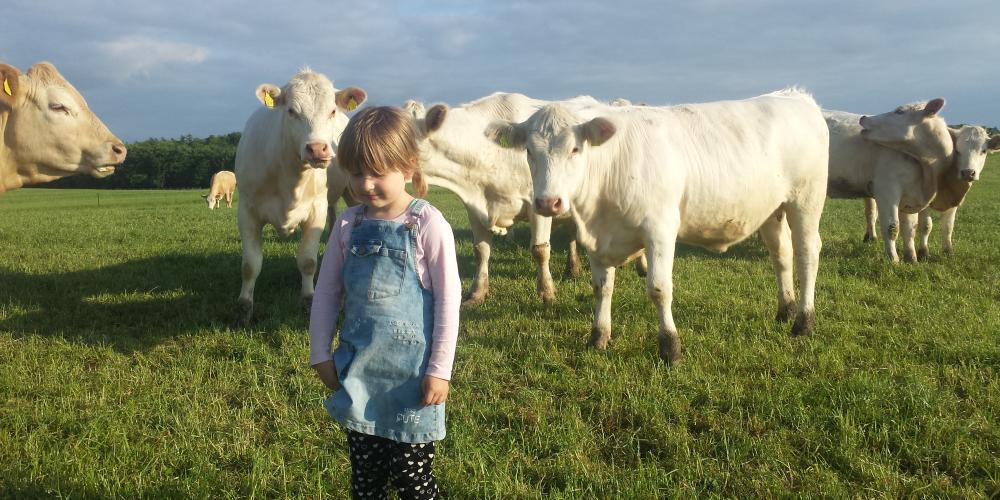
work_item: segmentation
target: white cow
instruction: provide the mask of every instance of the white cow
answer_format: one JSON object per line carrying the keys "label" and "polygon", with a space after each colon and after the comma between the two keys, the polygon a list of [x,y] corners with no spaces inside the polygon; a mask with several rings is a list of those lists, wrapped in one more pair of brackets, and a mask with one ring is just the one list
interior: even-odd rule
{"label": "white cow", "polygon": [[304,306],[309,307],[314,290],[313,278],[316,270],[319,242],[327,217],[327,168],[332,162],[339,138],[348,121],[345,112],[352,110],[367,98],[365,91],[354,86],[338,91],[327,77],[306,68],[299,72],[282,88],[266,83],[257,87],[256,96],[264,105],[249,117],[237,148],[235,172],[241,192],[238,208],[238,221],[242,244],[242,287],[239,298],[240,320],[246,324],[252,319],[254,286],[262,265],[262,229],[265,224],[271,224],[280,235],[287,236],[300,226],[303,232],[296,259],[301,275],[301,295]]}
{"label": "white cow", "polygon": [[938,114],[945,104],[943,98],[901,106],[887,114],[903,117],[912,126],[905,140],[895,141],[891,145],[886,141],[876,143],[866,125],[873,118],[851,113],[824,110],[824,116],[830,132],[830,160],[827,195],[832,198],[874,198],[878,201],[885,255],[892,263],[899,260],[895,246],[900,226],[899,214],[916,214],[928,205],[937,191],[937,177],[951,164],[952,146],[946,123]]}
{"label": "white cow", "polygon": [[232,208],[232,199],[236,189],[237,184],[235,174],[230,171],[223,170],[213,174],[210,184],[210,192],[206,195],[201,196],[206,199],[209,209],[213,210],[217,205],[221,206],[220,199],[225,198],[228,208]]}
{"label": "white cow", "polygon": [[[532,255],[537,271],[537,293],[544,302],[551,302],[555,297],[555,290],[549,267],[552,218],[536,214],[532,209],[532,190],[530,172],[524,155],[499,147],[482,136],[482,130],[496,119],[523,120],[547,102],[529,98],[520,94],[496,93],[456,108],[437,103],[421,115],[422,105],[413,101],[406,104],[404,108],[415,115],[418,130],[422,133],[421,148],[421,168],[427,183],[448,189],[461,199],[468,213],[478,269],[463,303],[469,305],[483,303],[489,292],[489,264],[492,236],[505,234],[515,221],[527,219],[531,226]],[[572,240],[567,261],[567,274],[579,276],[580,266],[575,240]],[[590,97],[579,97],[568,101],[572,103],[598,103]]]}
{"label": "white cow", "polygon": [[[918,216],[911,214],[900,214],[900,218],[904,245],[904,259],[911,262],[925,259],[928,255],[928,238],[933,225],[930,215],[931,209],[941,212],[943,250],[945,254],[951,254],[953,250],[952,238],[956,213],[974,182],[978,180],[985,165],[988,153],[1000,150],[1000,134],[990,135],[984,128],[977,126],[963,126],[958,129],[948,128],[953,147],[952,165],[937,176],[937,192],[928,207],[920,211]],[[912,135],[905,114],[892,113],[866,119],[867,137],[874,141],[881,140],[891,147],[897,147]],[[873,232],[877,205],[874,199],[866,199],[867,240]],[[919,216],[918,236],[921,245],[914,251],[913,228]]]}
{"label": "white cow", "polygon": [[74,174],[87,174],[97,178],[104,178],[114,173],[115,167],[125,160],[127,148],[90,109],[82,96],[50,63],[42,62],[32,66],[24,75],[15,67],[0,62],[0,194],[27,185],[43,183]]}
{"label": "white cow", "polygon": [[798,310],[792,330],[793,335],[809,334],[815,322],[814,293],[820,248],[819,222],[825,200],[829,133],[813,97],[794,88],[750,99],[670,107],[598,107],[578,113],[557,104],[544,107],[522,123],[496,122],[485,133],[500,145],[527,152],[533,182],[536,211],[556,216],[570,211],[579,228],[579,240],[589,251],[596,302],[591,345],[605,350],[611,335],[610,309],[615,267],[645,249],[649,263],[647,290],[660,312],[659,351],[664,362],[680,361],[683,349],[672,316],[672,263],[677,240],[721,252],[758,230],[769,251],[778,282],[778,319],[788,319],[795,308],[793,281],[793,255],[800,286]]}

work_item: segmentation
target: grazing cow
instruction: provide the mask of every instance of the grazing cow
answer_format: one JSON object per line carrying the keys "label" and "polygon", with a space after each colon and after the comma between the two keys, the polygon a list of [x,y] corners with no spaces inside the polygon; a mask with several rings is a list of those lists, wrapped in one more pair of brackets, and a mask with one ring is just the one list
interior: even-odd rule
{"label": "grazing cow", "polygon": [[226,200],[228,209],[232,207],[232,198],[237,186],[235,174],[230,171],[222,170],[213,175],[211,179],[210,190],[209,194],[201,196],[206,199],[209,209],[213,210],[218,205],[223,196]]}
{"label": "grazing cow", "polygon": [[646,290],[660,312],[659,352],[662,359],[670,364],[682,358],[681,343],[672,317],[672,263],[677,240],[721,252],[758,230],[768,249],[778,284],[778,319],[789,319],[794,309],[793,256],[800,287],[798,308],[792,334],[809,334],[815,322],[814,293],[821,244],[819,226],[827,184],[828,132],[818,106],[810,95],[794,88],[746,100],[666,107],[600,107],[576,112],[558,104],[544,106],[523,123],[494,122],[485,133],[500,145],[526,152],[533,182],[535,211],[548,215],[571,213],[579,229],[579,239],[589,252],[596,303],[590,345],[605,350],[611,334],[610,309],[615,267],[645,249],[649,264]]}
{"label": "grazing cow", "polygon": [[252,319],[254,286],[262,265],[262,229],[265,224],[271,224],[280,235],[287,236],[300,226],[302,234],[296,259],[301,275],[301,295],[304,306],[309,307],[314,290],[313,276],[316,270],[319,241],[327,219],[327,168],[333,160],[336,144],[348,121],[345,112],[352,110],[366,99],[366,92],[354,86],[338,91],[327,77],[306,68],[299,72],[282,88],[267,83],[257,87],[256,96],[264,105],[249,117],[237,148],[235,173],[241,192],[238,208],[238,222],[242,244],[242,287],[239,298],[240,320],[246,324]]}
{"label": "grazing cow", "polygon": [[[482,304],[489,292],[489,264],[491,244],[493,235],[504,235],[516,220],[528,219],[531,226],[532,257],[536,264],[538,296],[547,303],[555,299],[555,290],[549,267],[552,218],[536,214],[532,209],[532,191],[530,174],[525,156],[497,146],[483,136],[482,131],[493,121],[499,119],[522,120],[546,103],[520,94],[496,93],[456,108],[441,104],[434,105],[421,115],[422,104],[408,102],[405,108],[416,116],[417,128],[422,133],[421,148],[422,171],[427,183],[448,189],[461,199],[468,213],[477,263],[477,271],[463,305]],[[574,239],[570,244],[566,273],[572,276],[579,276],[580,264]],[[567,102],[573,103],[598,103],[590,97],[578,97]]]}
{"label": "grazing cow", "polygon": [[108,177],[125,159],[127,151],[125,146],[91,110],[79,92],[47,61],[33,65],[24,75],[15,67],[0,62],[0,194],[27,185],[43,183],[74,174],[87,174],[97,178]]}
{"label": "grazing cow", "polygon": [[950,164],[953,151],[947,125],[938,114],[945,104],[943,98],[901,106],[886,115],[902,116],[910,126],[905,140],[876,142],[877,137],[867,128],[879,117],[869,117],[851,113],[824,110],[824,115],[830,134],[830,157],[827,195],[832,198],[874,198],[878,201],[885,255],[892,263],[899,260],[895,246],[900,226],[899,213],[916,214],[928,205],[937,191],[937,178]]}
{"label": "grazing cow", "polygon": [[[948,128],[954,148],[952,166],[938,175],[936,195],[927,207],[919,212],[919,216],[900,214],[904,244],[904,259],[911,262],[924,259],[929,255],[928,246],[929,234],[933,226],[930,214],[931,208],[941,213],[943,252],[950,255],[953,250],[952,234],[957,211],[974,182],[978,180],[984,167],[988,153],[1000,150],[1000,133],[990,136],[984,128],[977,126],[964,126],[959,129]],[[889,127],[891,123],[902,120],[904,116],[894,114],[865,124],[873,131],[869,136],[877,135],[883,139],[891,139],[890,144],[905,140],[907,131],[906,127]],[[867,240],[873,232],[877,206],[875,199],[866,199],[865,208],[868,223]],[[917,227],[920,246],[914,251],[913,230],[916,218],[920,218]]]}

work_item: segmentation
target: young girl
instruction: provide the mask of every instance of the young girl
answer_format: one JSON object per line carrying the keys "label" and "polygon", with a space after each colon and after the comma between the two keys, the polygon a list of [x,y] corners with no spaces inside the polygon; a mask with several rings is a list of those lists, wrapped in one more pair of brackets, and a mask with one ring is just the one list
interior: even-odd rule
{"label": "young girl", "polygon": [[[345,210],[331,230],[314,295],[310,323],[311,363],[325,385],[335,392],[324,403],[329,413],[346,429],[352,469],[351,487],[352,497],[386,498],[390,482],[402,498],[438,498],[438,488],[432,470],[434,442],[445,437],[445,406],[457,338],[461,288],[451,227],[437,209],[405,192],[405,183],[412,180],[417,194],[427,191],[419,173],[417,140],[412,120],[402,110],[388,107],[370,107],[353,116],[342,135],[337,152],[338,165],[350,174],[350,191],[362,204]],[[344,314],[339,345],[331,357],[330,350],[342,302]]]}

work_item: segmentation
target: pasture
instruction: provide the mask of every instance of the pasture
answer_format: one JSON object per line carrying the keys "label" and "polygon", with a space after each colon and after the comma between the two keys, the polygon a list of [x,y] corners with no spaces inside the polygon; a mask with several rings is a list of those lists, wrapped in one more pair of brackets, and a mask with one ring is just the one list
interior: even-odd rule
{"label": "pasture", "polygon": [[[929,262],[889,265],[878,243],[863,243],[863,203],[828,199],[822,223],[823,246],[816,297],[818,321],[814,337],[789,338],[789,325],[774,322],[776,286],[766,251],[756,236],[720,255],[681,245],[674,269],[674,312],[687,357],[680,366],[668,370],[656,352],[657,318],[641,280],[629,266],[618,271],[611,348],[604,353],[586,349],[593,310],[588,270],[578,279],[563,278],[566,228],[555,229],[552,261],[558,299],[548,308],[537,299],[526,223],[493,242],[490,297],[481,307],[464,309],[449,407],[448,438],[440,443],[435,468],[444,491],[453,498],[551,498],[766,497],[794,494],[837,497],[1000,496],[1000,157],[994,155],[957,216],[954,256],[941,256],[939,227],[933,232]],[[240,246],[234,209],[207,210],[200,191],[109,191],[21,189],[0,198],[0,497],[346,497],[350,469],[343,436],[320,404],[326,394],[308,364],[307,320],[298,303],[297,237],[284,241],[265,229],[264,266],[256,290],[257,324],[247,329],[231,327],[240,283]],[[457,197],[435,188],[429,197],[454,225],[465,288],[474,266],[468,220]]]}

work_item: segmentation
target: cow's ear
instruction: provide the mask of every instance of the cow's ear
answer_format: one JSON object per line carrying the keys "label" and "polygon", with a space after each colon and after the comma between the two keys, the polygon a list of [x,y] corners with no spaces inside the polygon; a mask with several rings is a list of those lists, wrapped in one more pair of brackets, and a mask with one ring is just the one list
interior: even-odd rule
{"label": "cow's ear", "polygon": [[256,90],[256,96],[266,107],[270,108],[283,103],[282,92],[280,88],[272,84],[260,84]]}
{"label": "cow's ear", "polygon": [[492,123],[485,129],[484,133],[486,137],[503,148],[507,148],[524,149],[526,140],[524,131],[514,123],[507,121],[500,120]]}
{"label": "cow's ear", "polygon": [[20,78],[21,72],[15,67],[5,64],[0,64],[0,101],[6,108],[13,108],[15,102],[20,92]]}
{"label": "cow's ear", "polygon": [[201,195],[202,198],[206,198],[207,200],[208,195],[206,194]]}
{"label": "cow's ear", "polygon": [[933,116],[940,112],[940,111],[945,105],[945,100],[942,98],[936,98],[929,101],[926,105],[924,109],[924,116]]}
{"label": "cow's ear", "polygon": [[337,106],[348,111],[353,111],[367,99],[367,94],[363,89],[356,87],[350,87],[336,92],[336,98],[335,96]]}
{"label": "cow's ear", "polygon": [[990,138],[986,146],[988,151],[996,151],[1000,150],[1000,134],[993,134]]}
{"label": "cow's ear", "polygon": [[605,118],[598,117],[582,125],[583,137],[593,146],[599,146],[611,138],[616,132],[616,128],[612,122]]}
{"label": "cow's ear", "polygon": [[428,134],[437,131],[443,125],[449,109],[446,104],[436,104],[426,111],[424,124]]}

